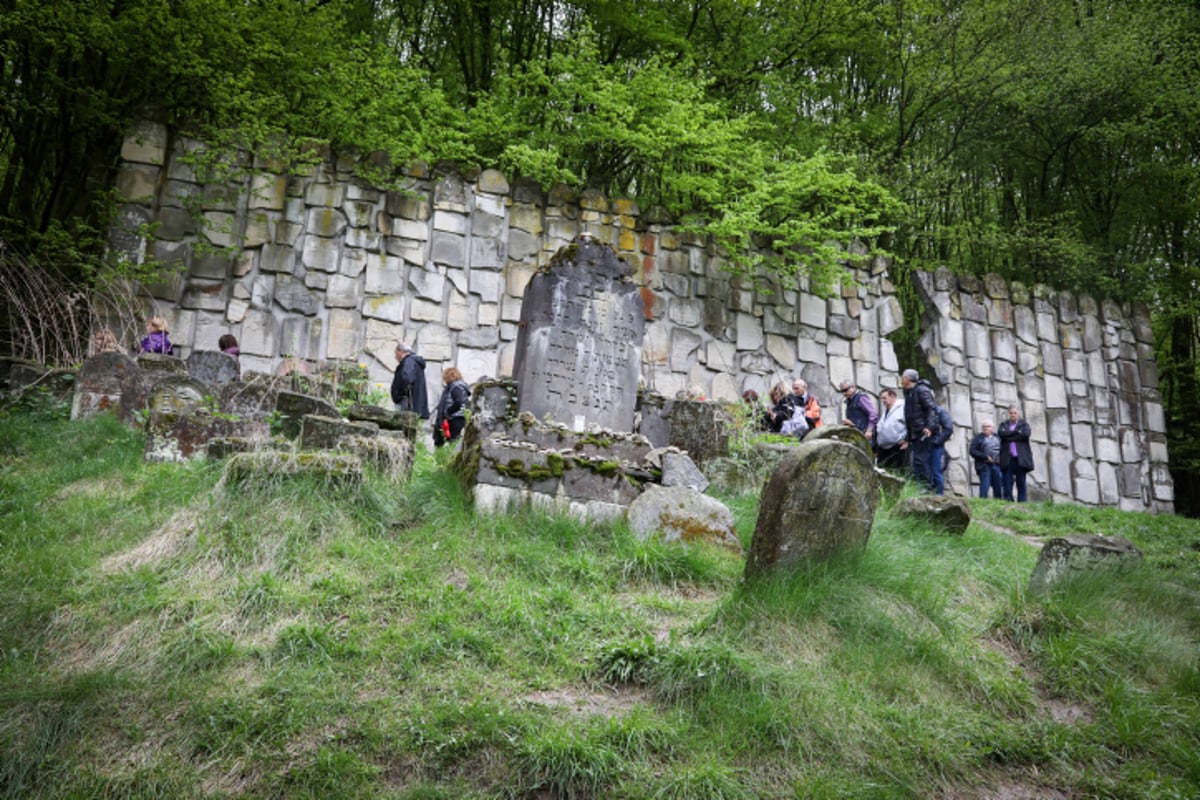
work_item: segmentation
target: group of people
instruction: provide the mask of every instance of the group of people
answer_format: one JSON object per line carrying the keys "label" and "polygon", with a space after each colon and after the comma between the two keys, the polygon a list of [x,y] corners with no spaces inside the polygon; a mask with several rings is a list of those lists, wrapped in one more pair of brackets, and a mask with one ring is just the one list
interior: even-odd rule
{"label": "group of people", "polygon": [[[912,368],[901,373],[902,399],[892,387],[881,390],[882,415],[869,394],[847,380],[838,385],[846,404],[842,423],[858,428],[872,444],[878,466],[891,469],[910,469],[918,481],[935,494],[944,494],[944,445],[954,431],[948,414],[936,403],[931,385]],[[967,448],[979,477],[981,499],[991,492],[994,497],[1021,502],[1027,501],[1027,475],[1033,468],[1029,423],[1021,418],[1019,408],[1013,405],[999,428],[988,418]],[[804,379],[796,378],[789,385],[782,381],[770,389],[770,406],[760,407],[758,393],[751,389],[742,394],[761,430],[800,437],[823,425],[821,406]],[[417,413],[424,420],[430,417],[425,376],[426,360],[401,340],[394,349],[397,363],[390,394],[397,408]],[[443,389],[433,420],[433,441],[438,448],[459,438],[465,426],[470,390],[457,367],[443,369]],[[147,322],[147,336],[141,340],[141,352],[173,355],[166,319],[157,315]],[[240,354],[236,338],[227,333],[219,338],[219,349],[237,359]],[[116,339],[108,333],[112,346]]]}
{"label": "group of people", "polygon": [[[910,470],[916,479],[933,494],[944,494],[945,443],[953,434],[953,424],[948,413],[936,402],[932,387],[914,368],[901,373],[902,398],[894,388],[884,388],[880,393],[882,414],[869,394],[847,380],[838,385],[846,404],[842,423],[858,428],[872,444],[878,466],[891,469]],[[1018,406],[1008,408],[1008,418],[998,429],[991,420],[984,420],[981,432],[973,438],[968,449],[980,479],[980,496],[985,498],[990,490],[996,498],[1025,502],[1027,498],[1026,476],[1033,468],[1029,423],[1021,418]],[[822,425],[820,403],[808,391],[807,382],[798,378],[792,381],[790,393],[786,383],[776,384],[771,391],[771,406],[759,407],[757,393],[750,389],[743,394],[743,400],[750,406],[759,429],[801,438]]]}
{"label": "group of people", "polygon": [[[175,355],[175,348],[170,339],[168,324],[164,316],[153,316],[147,320],[146,328],[147,335],[139,341],[139,353],[166,355],[171,356]],[[93,335],[92,344],[93,352],[123,352],[117,337],[109,327],[102,327]],[[236,359],[240,358],[240,350],[236,337],[231,334],[225,334],[219,337],[218,346],[220,351]]]}
{"label": "group of people", "polygon": [[[429,420],[430,414],[425,377],[426,362],[423,357],[415,353],[409,345],[401,341],[397,343],[395,350],[397,365],[391,387],[391,398],[398,409],[415,412],[423,419]],[[470,390],[460,371],[453,366],[443,370],[442,376],[444,388],[437,405],[433,423],[433,439],[435,446],[440,447],[459,438],[465,426]]]}

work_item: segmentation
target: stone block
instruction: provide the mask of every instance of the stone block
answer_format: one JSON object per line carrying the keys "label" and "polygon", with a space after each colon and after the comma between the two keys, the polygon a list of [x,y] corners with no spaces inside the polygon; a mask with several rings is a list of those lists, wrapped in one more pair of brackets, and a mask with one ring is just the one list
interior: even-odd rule
{"label": "stone block", "polygon": [[685,328],[676,328],[671,332],[670,341],[670,366],[673,371],[686,371],[691,367],[696,352],[701,345],[702,341],[701,337],[695,333]]}
{"label": "stone block", "polygon": [[330,277],[329,284],[326,291],[325,303],[328,308],[357,308],[362,300],[359,279],[338,274]]}
{"label": "stone block", "polygon": [[764,336],[760,320],[756,318],[751,314],[743,312],[739,312],[735,314],[737,330],[736,337],[738,351],[759,351],[764,345]]}
{"label": "stone block", "polygon": [[288,275],[279,275],[275,281],[274,299],[281,307],[288,311],[311,316],[316,314],[321,304],[318,296],[307,288],[303,283]]}
{"label": "stone block", "polygon": [[315,236],[305,236],[301,262],[309,270],[331,273],[338,271],[341,254],[341,244],[339,240],[323,238]]}
{"label": "stone block", "polygon": [[774,572],[794,570],[803,564],[820,561],[840,553],[860,550],[866,545],[878,500],[877,482],[870,459],[857,447],[837,441],[817,441],[797,448],[779,463],[763,491],[761,508],[746,565],[746,579]]}
{"label": "stone block", "polygon": [[827,307],[825,299],[805,293],[800,295],[800,323],[825,330],[827,322]]}
{"label": "stone block", "polygon": [[168,133],[164,124],[143,121],[135,124],[126,134],[122,142],[120,155],[122,160],[160,166],[165,162]]}
{"label": "stone block", "polygon": [[1072,474],[1072,466],[1073,458],[1070,449],[1065,447],[1050,447],[1049,452],[1049,485],[1052,491],[1070,497],[1073,491]]}
{"label": "stone block", "polygon": [[268,311],[252,308],[247,314],[242,324],[242,334],[240,340],[240,348],[243,354],[271,357],[278,355],[277,345],[278,339],[277,323],[273,314]]}
{"label": "stone block", "polygon": [[[396,323],[404,322],[404,313],[405,297],[401,294],[391,294],[365,298],[362,307],[362,316]],[[414,304],[422,302],[414,299]]]}
{"label": "stone block", "polygon": [[328,316],[328,336],[325,357],[332,360],[356,360],[363,348],[363,339],[359,315],[354,311],[346,309],[336,308],[330,310]]}
{"label": "stone block", "polygon": [[308,210],[306,216],[306,228],[310,236],[333,239],[340,238],[344,233],[348,224],[345,214],[336,208],[314,207]]}

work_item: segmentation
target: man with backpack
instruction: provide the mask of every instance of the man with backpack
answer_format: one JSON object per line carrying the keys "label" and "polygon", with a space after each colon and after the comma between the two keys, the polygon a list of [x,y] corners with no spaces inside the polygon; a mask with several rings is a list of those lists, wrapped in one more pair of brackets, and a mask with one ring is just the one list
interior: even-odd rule
{"label": "man with backpack", "polygon": [[942,462],[944,450],[944,443],[953,429],[952,423],[944,439],[942,433],[942,423],[939,419],[939,412],[946,414],[936,403],[930,383],[920,378],[919,373],[914,369],[907,369],[900,375],[905,397],[905,419],[914,477],[933,493],[940,495],[944,493],[944,486]]}

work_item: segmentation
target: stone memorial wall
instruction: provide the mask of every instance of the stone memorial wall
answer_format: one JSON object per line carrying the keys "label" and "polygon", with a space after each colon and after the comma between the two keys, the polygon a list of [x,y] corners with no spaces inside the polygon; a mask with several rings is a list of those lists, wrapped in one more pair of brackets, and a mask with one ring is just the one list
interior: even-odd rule
{"label": "stone memorial wall", "polygon": [[[640,378],[643,387],[667,396],[694,388],[710,399],[736,401],[746,388],[765,396],[770,385],[800,375],[823,403],[827,423],[841,418],[840,380],[851,380],[868,389],[898,385],[899,364],[888,336],[903,325],[903,315],[883,259],[852,271],[831,299],[809,294],[803,279],[784,285],[768,280],[757,286],[724,270],[725,258],[711,243],[674,229],[665,218],[633,201],[509,181],[496,170],[463,173],[411,168],[401,190],[385,190],[356,179],[354,156],[330,156],[317,166],[285,173],[275,164],[246,154],[218,180],[206,180],[191,163],[202,145],[157,124],[144,123],[125,139],[117,187],[125,201],[111,236],[112,250],[138,262],[150,258],[178,267],[174,279],[148,288],[147,310],[168,317],[172,340],[186,357],[192,350],[212,350],[223,332],[239,338],[242,370],[272,372],[288,361],[360,361],[382,391],[390,385],[396,339],[409,340],[426,360],[430,396],[439,396],[441,368],[456,365],[468,380],[513,376],[524,301],[531,279],[581,233],[610,246],[629,265],[644,317]],[[1090,503],[1159,510],[1171,509],[1172,495],[1145,318],[1129,309],[1036,291],[1026,300],[1016,286],[957,284],[941,273],[923,278],[927,307],[923,347],[930,361],[915,366],[944,387],[938,393],[961,427],[948,446],[956,461],[949,474],[951,488],[964,493],[974,479],[965,455],[970,429],[1017,393],[1034,429],[1039,467],[1030,484],[1054,496]]]}

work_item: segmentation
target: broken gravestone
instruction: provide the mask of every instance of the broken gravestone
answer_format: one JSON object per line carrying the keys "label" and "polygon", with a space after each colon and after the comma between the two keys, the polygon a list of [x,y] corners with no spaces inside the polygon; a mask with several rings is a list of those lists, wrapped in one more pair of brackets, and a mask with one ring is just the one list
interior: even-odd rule
{"label": "broken gravestone", "polygon": [[803,564],[817,562],[840,554],[864,549],[870,534],[879,497],[878,484],[870,458],[855,446],[834,439],[801,444],[781,460],[763,490],[758,518],[745,570],[747,580],[771,572],[791,569]]}
{"label": "broken gravestone", "polygon": [[648,485],[629,507],[627,518],[630,529],[642,541],[659,534],[666,543],[706,541],[718,544],[741,553],[742,548],[734,527],[734,518],[729,509],[718,501],[684,486],[664,486]]}
{"label": "broken gravestone", "polygon": [[680,486],[689,488],[702,493],[709,487],[709,481],[692,460],[689,453],[669,450],[661,453],[661,464],[662,474],[661,483],[663,487]]}
{"label": "broken gravestone", "polygon": [[577,431],[598,428],[627,433],[633,431],[645,320],[642,298],[631,277],[633,267],[619,259],[613,248],[582,235],[554,255],[548,268],[534,274],[523,297],[513,372],[518,386],[518,413],[528,412],[540,421],[553,420]]}
{"label": "broken gravestone", "polygon": [[130,380],[130,374],[138,369],[136,363],[126,355],[116,352],[104,352],[90,358],[82,364],[76,378],[70,419],[84,419],[109,411],[115,412],[120,406],[123,388]]}
{"label": "broken gravestone", "polygon": [[280,424],[283,435],[292,439],[296,438],[300,435],[304,417],[309,414],[340,419],[341,415],[335,407],[327,401],[311,396],[288,391],[279,391],[276,396],[276,402],[275,409],[280,413]]}
{"label": "broken gravestone", "polygon": [[302,419],[300,445],[302,449],[334,449],[342,437],[377,437],[380,429],[376,424],[368,422],[347,422],[339,416],[326,416],[314,414],[307,414]]}
{"label": "broken gravestone", "polygon": [[237,453],[229,458],[224,469],[222,482],[227,486],[268,486],[291,477],[308,476],[320,480],[333,487],[356,488],[362,483],[363,463],[356,455],[323,451],[299,453],[268,450],[257,450],[250,452]]}
{"label": "broken gravestone", "polygon": [[971,521],[971,513],[969,503],[965,498],[944,496],[923,495],[908,498],[897,503],[892,510],[893,516],[918,519],[932,527],[939,528],[952,535],[963,535]]}
{"label": "broken gravestone", "polygon": [[1071,577],[1102,571],[1124,571],[1139,565],[1143,554],[1133,543],[1122,537],[1082,534],[1052,539],[1044,545],[1029,582],[1029,593],[1043,592]]}

